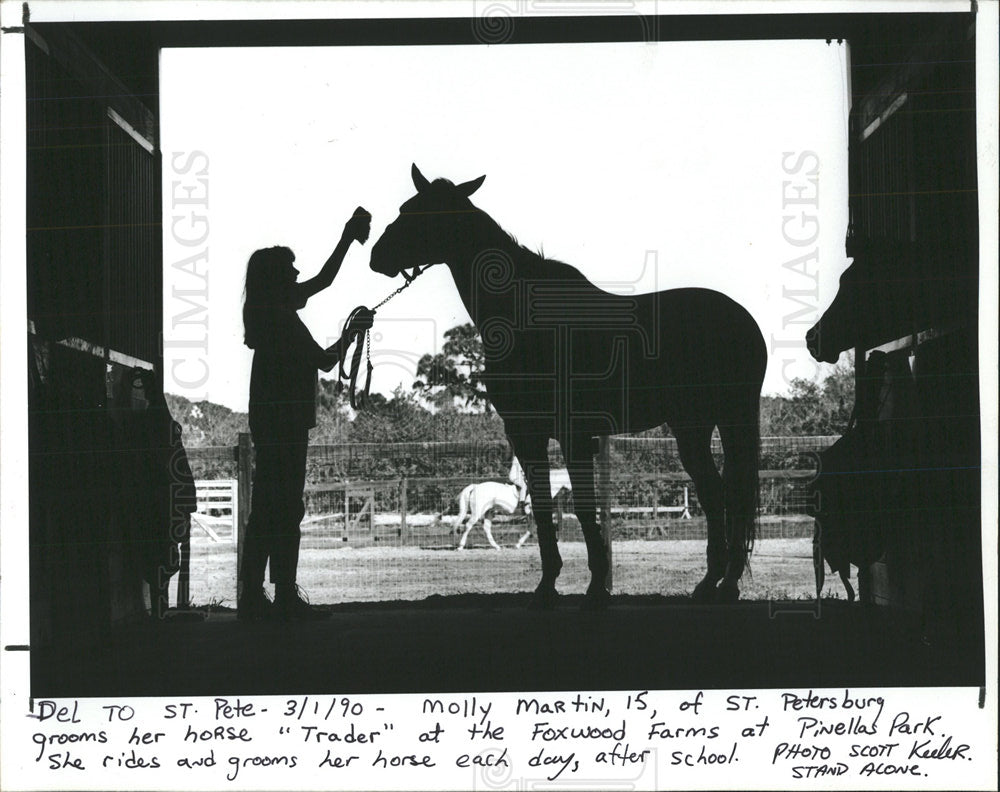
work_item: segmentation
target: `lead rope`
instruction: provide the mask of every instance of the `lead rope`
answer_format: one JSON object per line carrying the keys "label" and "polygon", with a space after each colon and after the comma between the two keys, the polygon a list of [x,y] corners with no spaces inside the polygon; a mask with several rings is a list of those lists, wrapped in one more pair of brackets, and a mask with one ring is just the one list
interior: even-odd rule
{"label": "lead rope", "polygon": [[[406,282],[391,293],[371,309],[362,305],[355,308],[349,316],[339,342],[339,374],[336,386],[338,394],[344,386],[344,381],[348,382],[350,404],[353,409],[359,409],[363,407],[368,398],[373,368],[371,357],[370,327],[377,310],[403,291],[427,268],[415,268],[413,276],[403,273]],[[364,388],[360,398],[356,392],[357,380],[363,350],[366,357],[366,379]],[[352,344],[356,344],[349,372],[344,367],[348,350]],[[359,326],[363,323],[368,326]]]}

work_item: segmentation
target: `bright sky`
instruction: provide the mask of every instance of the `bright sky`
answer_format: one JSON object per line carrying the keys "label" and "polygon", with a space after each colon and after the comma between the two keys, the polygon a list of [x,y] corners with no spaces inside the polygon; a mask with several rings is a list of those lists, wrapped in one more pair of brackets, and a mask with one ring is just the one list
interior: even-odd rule
{"label": "bright sky", "polygon": [[[161,61],[161,145],[164,165],[165,381],[167,391],[246,410],[251,354],[242,344],[241,293],[247,258],[257,248],[281,243],[294,249],[302,278],[312,276],[330,254],[352,209],[360,203],[375,215],[369,245],[353,247],[333,288],[316,296],[300,314],[320,344],[332,342],[353,306],[377,303],[399,284],[368,270],[370,246],[414,191],[409,173],[414,161],[428,178],[443,176],[457,182],[488,176],[473,200],[525,245],[571,264],[608,290],[653,290],[693,285],[719,289],[745,305],[756,318],[772,350],[764,392],[784,392],[791,376],[815,377],[818,372],[801,343],[805,332],[835,296],[847,219],[847,47],[833,42],[770,42],[166,50]],[[388,393],[400,382],[409,390],[419,356],[440,350],[444,330],[468,320],[445,268],[439,266],[378,312],[373,343],[374,389]]]}

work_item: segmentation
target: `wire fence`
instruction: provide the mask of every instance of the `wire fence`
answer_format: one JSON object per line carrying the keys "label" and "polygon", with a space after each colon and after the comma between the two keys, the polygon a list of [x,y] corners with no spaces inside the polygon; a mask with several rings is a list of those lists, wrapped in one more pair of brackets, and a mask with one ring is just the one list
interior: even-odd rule
{"label": "wire fence", "polygon": [[[522,586],[532,585],[530,567],[523,560],[536,554],[474,554],[463,563],[449,561],[453,554],[426,551],[455,549],[467,525],[457,525],[459,495],[466,486],[484,481],[507,482],[513,454],[505,443],[425,443],[316,445],[309,448],[299,576],[318,598],[332,601],[417,598],[440,591],[445,584],[464,591],[506,591],[523,575]],[[673,438],[614,437],[609,444],[609,496],[612,543],[638,540],[654,554],[688,546],[663,542],[679,539],[706,540],[706,522],[695,488],[680,464]],[[192,524],[191,601],[234,604],[242,536],[250,510],[253,452],[249,437],[243,436],[239,447],[189,448],[188,456],[201,493],[226,491],[217,480],[230,480],[237,496],[227,509],[206,495]],[[761,442],[759,539],[796,540],[813,535],[812,509],[806,487],[817,471],[817,453],[832,444],[834,437],[768,437]],[[499,508],[490,512],[492,536],[502,548],[535,544],[535,522],[521,504],[511,515]],[[555,499],[559,541],[571,543],[565,552],[578,553],[582,535],[570,491]],[[467,548],[490,548],[479,523],[467,537]],[[555,470],[566,466],[556,443],[550,447],[550,463]],[[720,470],[724,463],[721,445],[716,437],[711,448]],[[649,579],[649,586],[661,586],[659,566]],[[636,569],[618,571],[635,585]]]}
{"label": "wire fence", "polygon": [[[513,453],[505,443],[432,442],[420,443],[311,445],[307,458],[306,515],[302,525],[305,544],[328,542],[445,546],[457,543],[458,496],[467,485],[488,481],[507,483]],[[610,443],[610,509],[613,538],[698,538],[705,535],[704,514],[693,483],[681,466],[674,437],[613,437]],[[818,453],[833,443],[837,437],[766,437],[761,439],[760,504],[762,535],[811,535],[812,502],[807,487],[817,471]],[[191,449],[188,453],[196,479],[230,478],[238,480],[242,492],[249,494],[252,458],[241,459],[239,447]],[[495,533],[500,537],[533,531],[533,521],[521,505],[512,515],[499,508],[490,511]],[[570,492],[563,492],[555,505],[562,539],[581,539]],[[720,471],[724,466],[723,450],[717,434],[712,440],[712,454]],[[550,446],[550,463],[555,470],[565,466],[557,443]],[[237,509],[243,520],[248,515],[249,499]],[[238,518],[234,509],[233,527],[236,532]]]}

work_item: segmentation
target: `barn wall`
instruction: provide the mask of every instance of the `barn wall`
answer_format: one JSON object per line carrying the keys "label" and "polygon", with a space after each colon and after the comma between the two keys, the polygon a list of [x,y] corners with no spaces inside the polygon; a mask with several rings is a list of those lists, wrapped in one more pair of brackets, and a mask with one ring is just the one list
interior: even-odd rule
{"label": "barn wall", "polygon": [[[886,555],[873,569],[875,600],[917,614],[927,626],[947,624],[950,629],[982,629],[977,318],[978,284],[978,221],[975,128],[975,61],[974,18],[970,15],[944,16],[932,35],[852,41],[852,80],[855,92],[851,121],[849,255],[879,257],[889,270],[867,289],[876,290],[885,310],[873,312],[858,329],[858,414],[874,421],[878,461],[889,467],[891,488],[880,504],[871,504],[872,530],[884,532]],[[864,375],[867,359],[879,363],[874,383]]]}
{"label": "barn wall", "polygon": [[160,368],[162,257],[160,241],[160,170],[155,115],[65,26],[29,27],[26,51],[27,125],[27,268],[29,336],[29,476],[31,615],[33,644],[91,644],[102,639],[115,623],[144,614],[143,584],[136,570],[136,527],[124,503],[119,449],[123,442],[112,386],[125,368]]}
{"label": "barn wall", "polygon": [[[112,455],[115,428],[107,385],[108,369],[127,359],[158,368],[161,265],[157,235],[159,180],[155,103],[157,47],[268,44],[410,43],[418,28],[425,41],[476,41],[466,19],[413,21],[382,28],[355,21],[229,22],[163,25],[145,23],[28,27],[28,308],[33,322],[31,388],[32,623],[42,637],[88,636],[141,610],[127,556],[127,521],[103,483],[113,479]],[[878,598],[920,611],[940,590],[952,609],[980,600],[965,580],[979,584],[978,418],[975,323],[977,252],[972,15],[826,15],[761,18],[674,18],[658,28],[660,39],[849,38],[854,96],[851,155],[852,233],[858,243],[893,251],[914,311],[873,324],[857,350],[861,361],[874,346],[905,339],[890,355],[914,346],[920,332],[936,337],[917,348],[909,381],[912,411],[902,425],[927,427],[912,461],[949,471],[908,490],[918,494],[906,520],[887,520],[889,551],[876,573]],[[625,40],[639,36],[634,20],[575,20],[585,40]],[[560,39],[568,21],[537,19],[516,27],[517,42]],[[75,486],[97,468],[109,472],[84,486]],[[928,282],[947,299],[923,300]],[[65,339],[83,340],[75,348],[69,351]],[[883,414],[887,423],[907,413]]]}

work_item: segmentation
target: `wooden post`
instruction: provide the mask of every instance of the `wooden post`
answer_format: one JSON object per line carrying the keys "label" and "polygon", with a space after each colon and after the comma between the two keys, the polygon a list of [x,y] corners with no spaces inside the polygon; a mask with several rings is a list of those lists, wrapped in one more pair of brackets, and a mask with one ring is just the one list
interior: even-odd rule
{"label": "wooden post", "polygon": [[598,453],[597,468],[598,474],[597,491],[599,506],[601,530],[607,552],[609,566],[606,581],[606,586],[609,592],[613,590],[613,567],[612,544],[611,507],[610,454],[610,441],[608,435],[601,435],[598,439]]}
{"label": "wooden post", "polygon": [[399,504],[400,502],[400,535],[403,536],[407,528],[407,492],[408,484],[407,479],[403,477],[400,483]]}
{"label": "wooden post", "polygon": [[238,437],[238,445],[236,450],[237,472],[237,529],[236,544],[237,566],[237,599],[240,592],[242,580],[242,556],[244,544],[246,527],[250,511],[252,475],[252,451],[251,438],[248,433],[240,433]]}
{"label": "wooden post", "polygon": [[180,559],[177,583],[177,608],[184,611],[190,607],[190,534],[191,524],[190,517],[188,517],[188,532],[184,539],[179,546]]}

